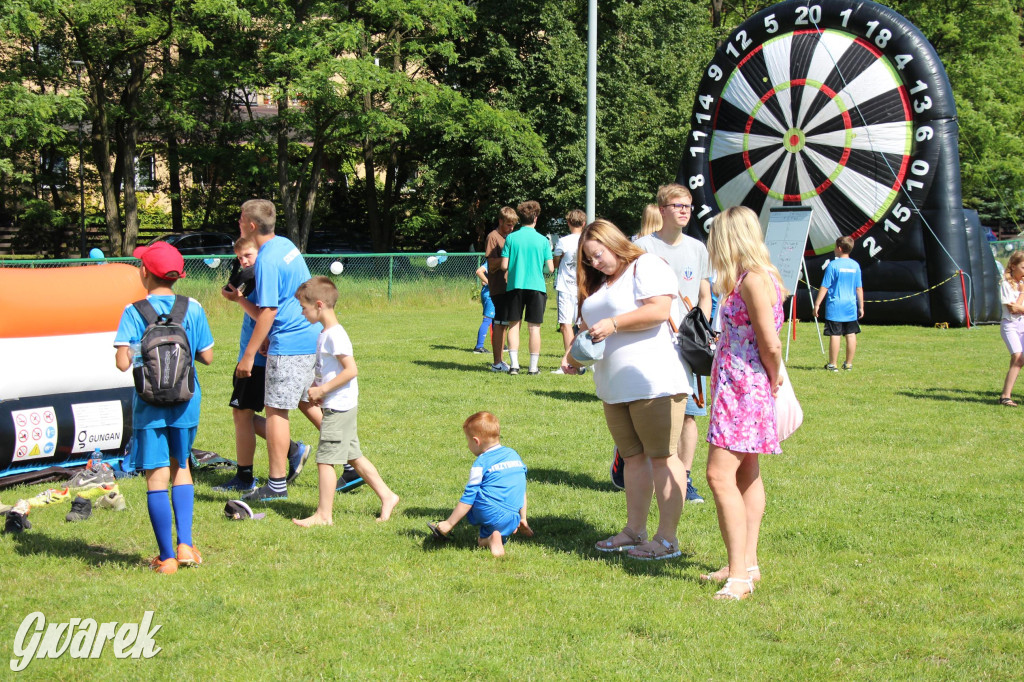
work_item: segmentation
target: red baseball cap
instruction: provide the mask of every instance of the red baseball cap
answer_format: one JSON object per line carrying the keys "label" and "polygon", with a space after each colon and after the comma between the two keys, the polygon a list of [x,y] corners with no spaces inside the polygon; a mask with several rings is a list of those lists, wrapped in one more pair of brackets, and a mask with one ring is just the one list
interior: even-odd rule
{"label": "red baseball cap", "polygon": [[167,242],[159,241],[147,246],[141,246],[134,248],[133,257],[139,259],[149,272],[162,279],[173,280],[185,277],[184,260],[180,252],[173,246]]}

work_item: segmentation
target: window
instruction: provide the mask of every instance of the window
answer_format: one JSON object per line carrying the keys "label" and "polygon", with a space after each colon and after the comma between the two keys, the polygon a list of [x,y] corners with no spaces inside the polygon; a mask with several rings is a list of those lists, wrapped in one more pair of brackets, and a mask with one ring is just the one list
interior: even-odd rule
{"label": "window", "polygon": [[43,153],[39,160],[40,172],[40,186],[44,189],[61,189],[65,188],[68,182],[68,163],[66,158],[58,152],[51,151]]}
{"label": "window", "polygon": [[135,180],[137,189],[145,191],[151,191],[157,186],[155,156],[153,155],[146,155],[141,157],[136,157],[136,176]]}

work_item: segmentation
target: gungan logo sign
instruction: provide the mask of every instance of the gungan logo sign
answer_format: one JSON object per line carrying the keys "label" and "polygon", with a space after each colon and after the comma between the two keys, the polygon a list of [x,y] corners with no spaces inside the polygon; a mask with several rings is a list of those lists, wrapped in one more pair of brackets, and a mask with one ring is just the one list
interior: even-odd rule
{"label": "gungan logo sign", "polygon": [[97,623],[94,619],[71,618],[67,623],[47,623],[43,612],[32,612],[24,618],[16,634],[10,666],[12,671],[19,672],[25,669],[34,658],[39,659],[45,658],[56,659],[67,653],[72,658],[100,658],[107,642],[112,640],[115,658],[150,659],[162,650],[153,638],[163,625],[152,626],[153,611],[146,611],[140,624],[124,622],[118,628],[118,622]]}

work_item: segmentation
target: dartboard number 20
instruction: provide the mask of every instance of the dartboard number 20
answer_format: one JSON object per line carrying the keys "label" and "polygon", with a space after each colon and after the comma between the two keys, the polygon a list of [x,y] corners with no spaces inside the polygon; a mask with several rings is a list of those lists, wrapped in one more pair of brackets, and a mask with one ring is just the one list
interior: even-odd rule
{"label": "dartboard number 20", "polygon": [[766,225],[770,207],[803,205],[813,208],[808,254],[830,252],[838,236],[854,237],[860,257],[882,258],[918,226],[917,216],[927,197],[939,157],[939,145],[931,121],[949,115],[952,104],[943,73],[921,48],[921,35],[904,18],[879,4],[865,3],[790,1],[761,11],[735,30],[707,66],[696,97],[680,178],[694,195],[696,231],[707,232],[715,214],[728,207],[742,204],[757,211]]}

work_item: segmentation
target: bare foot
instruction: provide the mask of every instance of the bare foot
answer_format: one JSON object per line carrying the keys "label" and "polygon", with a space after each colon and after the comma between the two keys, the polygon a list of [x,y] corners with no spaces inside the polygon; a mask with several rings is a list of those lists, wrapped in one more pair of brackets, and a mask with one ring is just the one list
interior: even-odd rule
{"label": "bare foot", "polygon": [[401,499],[398,495],[392,493],[392,496],[389,500],[382,502],[381,513],[377,520],[379,522],[384,522],[389,519],[393,511]]}
{"label": "bare foot", "polygon": [[486,540],[486,543],[494,557],[503,557],[505,554],[504,544],[503,544],[501,535],[498,531],[494,531]]}
{"label": "bare foot", "polygon": [[519,534],[524,537],[534,537],[534,531],[530,527],[524,518],[520,523],[514,534]]}
{"label": "bare foot", "polygon": [[330,518],[325,518],[317,514],[313,514],[313,515],[304,519],[292,519],[293,523],[301,527],[309,527],[325,525],[329,526],[333,525],[333,520]]}

